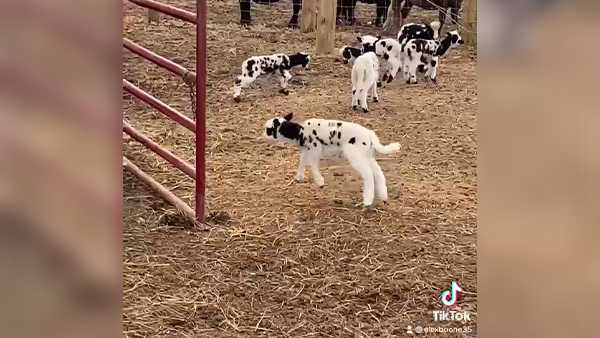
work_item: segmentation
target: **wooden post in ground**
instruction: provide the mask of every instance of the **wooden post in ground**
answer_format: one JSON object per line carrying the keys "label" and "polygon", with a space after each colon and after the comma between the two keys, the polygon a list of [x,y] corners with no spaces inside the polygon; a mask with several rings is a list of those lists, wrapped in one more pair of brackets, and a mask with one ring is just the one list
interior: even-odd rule
{"label": "wooden post in ground", "polygon": [[147,13],[148,23],[151,24],[152,22],[159,23],[160,15],[159,17],[159,12],[152,9],[148,9]]}
{"label": "wooden post in ground", "polygon": [[390,5],[387,10],[387,14],[388,16],[383,26],[383,30],[388,33],[396,34],[399,30],[403,24],[402,8],[405,6],[405,0],[391,0]]}
{"label": "wooden post in ground", "polygon": [[336,20],[336,1],[330,0],[319,0],[317,18],[317,26],[316,51],[317,55],[325,55],[332,54],[334,51],[335,38]]}
{"label": "wooden post in ground", "polygon": [[301,32],[305,33],[310,32],[315,32],[317,25],[317,8],[318,0],[303,0],[302,9]]}
{"label": "wooden post in ground", "polygon": [[471,45],[477,47],[477,0],[465,0],[463,7],[464,13],[464,24],[466,29],[469,30],[464,32],[463,36],[466,42]]}

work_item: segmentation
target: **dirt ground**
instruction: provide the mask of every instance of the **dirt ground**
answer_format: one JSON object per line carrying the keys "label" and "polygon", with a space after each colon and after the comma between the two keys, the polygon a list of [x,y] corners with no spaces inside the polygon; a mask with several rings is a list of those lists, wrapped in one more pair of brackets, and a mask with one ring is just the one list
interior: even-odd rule
{"label": "dirt ground", "polygon": [[[464,325],[476,330],[477,299],[476,266],[476,114],[477,108],[476,53],[465,45],[442,60],[436,87],[423,83],[408,86],[399,80],[380,91],[381,103],[371,104],[368,115],[351,111],[350,68],[335,58],[314,58],[311,70],[295,72],[288,97],[279,93],[276,77],[261,79],[253,88],[243,91],[242,102],[234,104],[230,88],[244,58],[277,52],[314,51],[314,35],[286,29],[291,7],[289,0],[270,6],[253,6],[254,25],[248,29],[240,28],[237,0],[209,1],[208,45],[207,190],[210,231],[191,230],[174,211],[131,174],[124,170],[124,335],[131,337],[407,337],[406,327],[419,325],[462,327],[462,323],[433,323],[432,311],[442,309],[438,295],[456,279],[466,292],[459,305],[471,313],[472,321]],[[265,120],[293,111],[298,120],[317,117],[352,121],[374,129],[383,143],[401,142],[400,153],[379,158],[390,191],[390,203],[367,210],[354,206],[361,201],[361,178],[344,162],[324,162],[321,169],[327,185],[321,190],[311,183],[293,183],[298,154],[292,147],[266,145],[260,138]],[[124,36],[193,70],[195,63],[195,26],[162,16],[159,24],[147,24],[145,10],[124,1]],[[142,132],[194,164],[194,134],[123,93],[124,118]],[[188,87],[179,78],[124,50],[123,77],[193,118]],[[194,182],[133,141],[124,144],[124,155],[192,205]],[[359,4],[359,26],[338,28],[336,46],[354,43],[357,33],[375,33],[374,27],[366,25],[374,13],[374,6]],[[432,21],[437,14],[414,8],[408,21]],[[164,2],[194,11],[194,0],[169,0]],[[430,337],[465,337],[461,334],[429,333]]]}

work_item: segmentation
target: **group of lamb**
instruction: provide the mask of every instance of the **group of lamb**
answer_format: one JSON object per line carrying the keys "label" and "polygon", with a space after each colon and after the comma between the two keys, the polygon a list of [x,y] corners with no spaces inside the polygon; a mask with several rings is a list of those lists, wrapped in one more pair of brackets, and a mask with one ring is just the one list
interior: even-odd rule
{"label": "group of lamb", "polygon": [[[340,49],[340,54],[346,63],[352,63],[352,106],[355,110],[360,106],[364,113],[368,112],[367,97],[370,90],[373,97],[374,102],[378,102],[377,87],[394,80],[400,69],[407,83],[417,83],[417,71],[425,73],[425,77],[436,83],[440,57],[446,56],[451,49],[464,43],[457,30],[448,32],[443,39],[439,39],[440,22],[435,21],[430,24],[416,23],[410,23],[402,26],[396,38],[384,38],[377,36],[367,35],[356,37],[361,44],[360,48],[345,46]],[[292,76],[289,69],[297,66],[301,66],[306,69],[310,63],[310,57],[307,53],[302,52],[290,55],[281,53],[263,56],[254,56],[245,60],[242,65],[242,74],[236,78],[234,88],[234,100],[239,103],[242,88],[248,88],[259,76],[267,74],[276,74],[280,77],[281,93],[288,94],[287,85]],[[380,79],[380,68],[383,74]]]}
{"label": "group of lamb", "polygon": [[[346,63],[353,63],[352,74],[352,106],[355,110],[360,106],[364,113],[368,112],[367,97],[370,90],[374,101],[378,103],[377,87],[394,80],[401,69],[405,81],[409,84],[417,82],[417,71],[425,73],[425,78],[437,82],[437,69],[439,65],[439,58],[447,55],[449,51],[464,43],[457,30],[447,33],[443,39],[438,39],[440,23],[436,21],[429,24],[410,23],[403,26],[398,34],[397,39],[376,37],[371,35],[359,36],[358,40],[361,44],[361,48],[345,46],[339,50]],[[380,78],[380,69],[384,75]]]}
{"label": "group of lamb", "polygon": [[[269,143],[281,142],[298,146],[300,153],[300,157],[296,180],[300,182],[304,180],[305,166],[310,167],[313,180],[321,188],[324,184],[324,179],[319,170],[320,159],[347,159],[353,168],[361,175],[363,182],[363,207],[371,207],[376,197],[385,203],[388,199],[388,195],[385,177],[375,158],[376,153],[393,154],[400,149],[400,143],[381,144],[375,132],[355,123],[336,120],[310,119],[300,123],[293,121],[293,113],[284,116],[272,118],[265,123],[263,135]],[[378,101],[377,90],[378,83],[392,82],[401,68],[408,83],[416,83],[416,71],[424,72],[426,76],[435,81],[440,57],[446,55],[449,50],[464,42],[456,31],[448,32],[444,39],[438,40],[439,23],[428,24],[407,24],[402,27],[397,39],[385,39],[368,35],[357,38],[362,44],[361,48],[343,47],[340,52],[345,61],[353,63],[352,74],[352,104],[355,109],[359,104],[367,112],[367,91],[372,90],[374,100]],[[290,69],[297,66],[307,68],[310,63],[310,56],[304,52],[290,55],[282,54],[250,57],[243,62],[241,75],[236,78],[234,89],[234,101],[240,101],[241,89],[247,87],[260,76],[266,74],[276,74],[280,77],[281,87],[280,92],[288,95],[287,86],[291,76]],[[380,58],[384,59],[381,63],[383,76],[379,80]]]}

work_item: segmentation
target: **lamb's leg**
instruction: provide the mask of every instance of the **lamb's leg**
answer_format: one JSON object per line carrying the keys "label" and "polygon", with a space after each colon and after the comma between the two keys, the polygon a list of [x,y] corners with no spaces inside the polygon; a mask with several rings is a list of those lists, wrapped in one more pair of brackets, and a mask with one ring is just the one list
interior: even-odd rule
{"label": "lamb's leg", "polygon": [[361,175],[363,182],[363,206],[368,207],[372,205],[374,200],[374,175],[366,153],[360,149],[358,149],[356,144],[349,144],[344,147],[344,154],[349,161],[352,167]]}
{"label": "lamb's leg", "polygon": [[303,182],[304,180],[304,172],[306,159],[305,159],[307,155],[306,156],[306,151],[302,150],[300,153],[299,163],[296,176],[295,179],[298,182]]}
{"label": "lamb's leg", "polygon": [[439,65],[439,57],[433,57],[430,61],[430,66],[428,70],[429,76],[432,82],[437,83],[437,69]]}
{"label": "lamb's leg", "polygon": [[386,185],[386,180],[381,168],[373,156],[370,161],[371,168],[373,172],[375,189],[375,194],[381,201],[387,202],[388,198],[387,186]]}
{"label": "lamb's leg", "polygon": [[369,88],[368,87],[364,89],[361,89],[360,92],[360,101],[359,103],[364,113],[368,113],[368,107],[367,103],[368,93]]}
{"label": "lamb's leg", "polygon": [[290,80],[292,76],[291,73],[287,70],[282,70],[280,73],[280,80],[281,88],[280,92],[286,95],[290,94],[289,93],[289,91],[287,89],[289,78]]}
{"label": "lamb's leg", "polygon": [[389,76],[387,82],[390,83],[393,81],[397,74],[401,66],[401,64],[396,60],[390,60],[390,67]]}
{"label": "lamb's leg", "polygon": [[322,175],[320,174],[319,165],[319,159],[315,154],[311,160],[310,166],[311,168],[311,173],[314,181],[319,187],[323,187],[325,183],[324,184],[324,179]]}
{"label": "lamb's leg", "polygon": [[239,103],[242,88],[246,88],[256,80],[256,76],[252,77],[238,76],[236,80],[235,79],[234,92],[234,100]]}
{"label": "lamb's leg", "polygon": [[358,106],[358,95],[356,86],[353,86],[352,89],[352,106],[353,110],[356,110]]}
{"label": "lamb's leg", "polygon": [[372,91],[373,101],[375,102],[379,102],[379,99],[377,91],[377,84],[375,83],[373,83],[372,87]]}
{"label": "lamb's leg", "polygon": [[416,61],[420,59],[415,57],[412,61],[409,62],[408,68],[409,78],[407,81],[408,84],[412,84],[411,83],[415,84],[417,83],[417,79],[416,75],[418,66],[418,61]]}

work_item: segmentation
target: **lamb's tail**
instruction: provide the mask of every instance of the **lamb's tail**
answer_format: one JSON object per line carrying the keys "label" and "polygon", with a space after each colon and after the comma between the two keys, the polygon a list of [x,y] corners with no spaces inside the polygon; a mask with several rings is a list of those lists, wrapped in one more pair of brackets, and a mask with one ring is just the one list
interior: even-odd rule
{"label": "lamb's tail", "polygon": [[434,40],[437,40],[439,37],[439,32],[441,25],[441,24],[438,20],[431,22],[430,25],[434,32],[434,37],[433,35]]}
{"label": "lamb's tail", "polygon": [[391,143],[385,146],[381,144],[375,132],[371,132],[371,141],[375,150],[379,153],[384,154],[392,154],[400,150],[400,144],[398,143]]}

